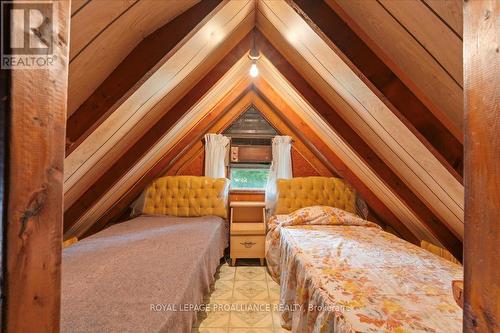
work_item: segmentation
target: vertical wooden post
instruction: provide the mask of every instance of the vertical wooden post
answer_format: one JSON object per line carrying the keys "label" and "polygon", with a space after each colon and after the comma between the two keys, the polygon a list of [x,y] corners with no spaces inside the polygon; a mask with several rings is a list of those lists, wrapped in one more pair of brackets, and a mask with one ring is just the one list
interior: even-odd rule
{"label": "vertical wooden post", "polygon": [[465,135],[465,222],[464,257],[464,297],[464,332],[500,332],[500,119],[500,2],[496,0],[471,0],[465,2],[464,15]]}
{"label": "vertical wooden post", "polygon": [[[52,65],[42,69],[29,69],[16,67],[11,70],[9,152],[8,195],[7,218],[5,242],[5,279],[4,283],[5,299],[3,310],[3,327],[5,332],[59,332],[61,279],[61,257],[63,214],[63,169],[65,150],[65,134],[67,97],[70,0],[52,1],[52,15],[46,15],[40,29],[24,24],[24,33],[46,45],[52,41],[54,60]],[[19,7],[26,9],[26,4],[19,3]],[[13,8],[17,8],[18,4],[14,1]]]}

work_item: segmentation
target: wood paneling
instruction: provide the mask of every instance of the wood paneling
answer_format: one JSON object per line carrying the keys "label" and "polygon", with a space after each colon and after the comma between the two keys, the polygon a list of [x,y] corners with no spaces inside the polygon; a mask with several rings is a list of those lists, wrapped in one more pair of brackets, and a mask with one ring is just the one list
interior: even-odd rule
{"label": "wood paneling", "polygon": [[[103,31],[75,57],[71,60],[69,72],[68,115],[72,114],[113,71],[140,41],[194,4],[196,0],[172,0],[168,1],[146,0],[141,0],[113,22]],[[79,15],[83,15],[85,8],[95,2],[105,2],[108,6],[110,1],[93,0],[72,18],[76,20]]]}
{"label": "wood paneling", "polygon": [[78,14],[74,16],[71,20],[70,47],[70,60],[74,58],[79,52],[92,42],[94,38],[104,30],[117,19],[127,10],[139,0],[98,1],[90,1],[86,6],[81,8]]}
{"label": "wood paneling", "polygon": [[186,175],[203,176],[204,174],[204,148],[201,148],[203,149],[197,151],[195,156],[193,157],[179,168],[175,174],[176,175]]}
{"label": "wood paneling", "polygon": [[[305,0],[295,0],[291,5],[301,14],[311,27],[321,37],[334,48],[338,48],[346,62],[351,62],[360,71],[364,81],[373,92],[380,96],[382,100],[394,113],[441,162],[462,182],[463,154],[463,146],[418,98],[404,84],[378,56],[373,52],[327,4],[322,1],[313,2]],[[391,2],[391,5],[417,3],[408,1]],[[461,56],[461,52],[455,52],[454,57]],[[458,57],[459,64],[461,67],[461,58]]]}
{"label": "wood paneling", "polygon": [[[219,133],[224,130],[255,101],[256,94],[248,93],[240,99],[236,98],[237,94],[239,90],[235,88],[232,96],[237,102],[230,103],[230,100],[226,100],[223,105],[234,104],[223,116],[220,117],[221,107],[207,113],[213,118],[222,117],[210,127],[206,127],[212,123],[208,118],[199,121],[199,125],[191,129],[183,136],[181,141],[168,151],[156,165],[150,170],[139,170],[138,172],[147,172],[147,175],[141,178],[138,183],[133,184],[131,189],[122,197],[115,197],[116,202],[112,202],[112,207],[107,211],[103,211],[103,216],[97,221],[96,225],[91,227],[84,235],[87,236],[107,225],[119,216],[123,215],[132,201],[138,196],[147,184],[155,178],[161,175],[171,175],[178,174],[185,164],[188,163],[194,159],[198,160],[203,151],[202,136],[208,132]],[[315,168],[321,170],[322,174],[326,176],[332,176],[331,172],[321,164],[311,151],[307,150],[304,145],[297,141],[293,144],[303,156],[309,156]],[[281,125],[281,129],[288,135],[293,135],[292,133]],[[71,233],[68,233],[67,237],[71,237]],[[122,179],[117,185],[123,183]],[[243,75],[247,78],[246,71]],[[157,166],[162,164],[162,168]]]}
{"label": "wood paneling", "polygon": [[[170,59],[177,49],[183,45],[182,41],[187,42],[191,36],[197,32],[210,17],[210,13],[215,9],[220,1],[204,1],[195,5],[141,41],[80,107],[69,117],[67,127],[67,156],[116,109],[124,99],[132,95],[135,90],[154,73],[154,70]],[[119,10],[124,10],[125,2],[117,1],[109,3],[101,1],[95,1],[84,9],[93,10],[106,13],[104,9],[115,12]],[[78,16],[95,23],[85,22],[81,23],[75,19],[77,26],[72,25],[72,29],[78,31],[77,37],[86,32],[78,24],[88,27],[96,27],[95,21],[99,22],[98,18],[85,12]],[[77,49],[79,45],[72,45],[78,42],[72,37],[71,42],[72,44],[71,50]]]}
{"label": "wood paneling", "polygon": [[465,223],[466,229],[464,247],[464,275],[465,279],[464,302],[464,332],[500,332],[500,252],[498,248],[500,241],[500,139],[499,135],[500,131],[500,54],[499,47],[500,25],[500,2],[495,0],[465,2],[464,20],[465,84],[465,182],[466,200]]}
{"label": "wood paneling", "polygon": [[462,40],[443,22],[421,1],[400,1],[380,0],[379,3],[411,34],[440,65],[461,87],[463,84]]}
{"label": "wood paneling", "polygon": [[[124,155],[130,146],[136,144],[143,134],[150,131],[155,124],[209,71],[215,66],[218,61],[229,53],[250,30],[254,20],[253,2],[228,2],[186,43],[124,102],[80,145],[65,159],[65,199],[66,209],[70,205],[90,187],[94,181],[105,174],[117,159]],[[214,26],[220,27],[217,34],[210,34]]]}
{"label": "wood paneling", "polygon": [[206,111],[206,116],[198,121],[190,124],[184,134],[180,135],[171,142],[169,149],[157,159],[155,163],[148,168],[140,169],[133,173],[136,177],[139,172],[141,176],[127,183],[123,182],[117,185],[128,187],[121,194],[114,196],[106,209],[92,208],[98,210],[89,220],[85,221],[86,228],[79,232],[86,237],[100,230],[126,211],[130,204],[135,200],[151,181],[166,173],[179,159],[195,145],[200,142],[204,134],[208,132],[213,132],[218,133],[227,127],[250,106],[250,100],[245,96],[248,89],[242,89],[249,86],[249,82],[245,81],[240,81],[238,85],[227,95],[212,109]]}
{"label": "wood paneling", "polygon": [[295,147],[292,147],[291,153],[292,165],[292,171],[293,177],[298,177],[321,176],[330,176],[332,175],[320,174],[315,168],[315,167],[300,154]]}
{"label": "wood paneling", "polygon": [[[164,137],[170,128],[175,124],[191,109],[198,103],[203,96],[209,96],[210,91],[216,91],[222,95],[227,87],[220,90],[217,89],[217,81],[222,80],[220,85],[233,86],[238,80],[236,76],[238,70],[245,71],[244,67],[237,70],[236,66],[245,66],[237,62],[242,58],[250,46],[251,38],[247,35],[234,49],[221,59],[219,63],[174,106],[156,123],[152,129],[145,133],[137,142],[133,148],[132,153],[123,154],[122,161],[128,165],[127,169],[133,166],[153,145]],[[80,200],[77,202],[83,192],[68,190],[65,196],[65,209],[68,210],[74,205],[81,206],[79,216],[85,209],[89,208],[94,199],[87,202]],[[114,182],[122,176],[125,170],[109,173]],[[95,195],[99,196],[109,189],[104,186]],[[68,216],[65,216],[65,223],[71,223]],[[86,195],[90,198],[95,196],[90,193]],[[207,104],[208,109],[214,106],[212,104]]]}
{"label": "wood paneling", "polygon": [[[435,115],[459,141],[463,142],[463,92],[460,85],[422,45],[419,40],[415,39],[407,29],[403,26],[377,1],[350,0],[327,0],[328,3],[372,49]],[[431,23],[423,21],[419,21],[422,25]]]}
{"label": "wood paneling", "polygon": [[[316,130],[311,128],[301,117],[297,115],[287,103],[265,81],[258,79],[255,83],[257,88],[259,89],[273,107],[272,109],[267,103],[259,99],[254,102],[256,106],[271,124],[282,133],[286,131],[282,128],[290,127],[287,131],[295,143],[303,141],[308,143],[310,149],[314,148],[317,156],[321,156],[323,163],[330,168],[330,172],[343,178],[354,187],[367,202],[372,207],[383,217],[385,221],[395,228],[405,239],[416,244],[419,240],[372,192],[343,162],[332,150],[327,147],[322,139],[316,134]],[[261,72],[262,77],[267,72]],[[277,113],[269,111],[275,109]]]}
{"label": "wood paneling", "polygon": [[462,240],[463,234],[463,187],[376,95],[365,84],[349,66],[310,28],[290,6],[283,2],[261,0],[258,5],[257,24],[268,38],[290,61],[330,105],[336,109],[346,121],[376,153],[409,189]]}
{"label": "wood paneling", "polygon": [[[355,162],[354,166],[347,166],[353,170],[358,170],[357,176],[364,181],[374,182],[374,177],[379,177],[400,199],[393,198],[391,203],[386,202],[386,206],[396,210],[400,220],[406,223],[413,223],[410,221],[420,219],[431,231],[440,242],[456,255],[461,253],[461,242],[452,234],[448,230],[432,211],[411,191],[385,163],[339,115],[337,111],[328,104],[304,79],[271,44],[265,42],[265,38],[258,34],[257,43],[259,48],[264,56],[271,61],[276,68],[298,92],[302,95],[321,117],[325,120],[352,149],[357,152],[358,158],[363,160],[371,169],[369,173],[361,171],[359,167]],[[416,218],[407,212],[403,205],[407,205],[419,217]],[[387,189],[378,194],[379,198],[388,199]],[[378,187],[382,191],[383,185],[372,183],[373,190]],[[297,122],[307,122],[306,117],[300,120],[300,116]],[[278,77],[273,71],[269,76]],[[283,83],[276,82],[275,86],[284,85]],[[364,177],[371,173],[369,180]],[[351,162],[354,158],[346,156]],[[422,226],[417,224],[416,228],[422,228]],[[312,133],[307,135],[309,137],[316,134]],[[395,202],[402,200],[403,204]],[[263,66],[268,62],[262,61]],[[263,76],[267,75],[265,70]],[[381,217],[385,216],[379,213]]]}
{"label": "wood paneling", "polygon": [[464,36],[463,35],[463,0],[421,0],[430,8],[460,37]]}
{"label": "wood paneling", "polygon": [[23,32],[40,43],[53,39],[53,53],[57,60],[48,69],[16,69],[11,72],[9,153],[7,222],[5,231],[3,261],[5,275],[2,286],[5,298],[2,300],[3,332],[58,332],[60,311],[63,192],[62,173],[63,167],[67,93],[69,24],[70,20],[70,3],[66,1],[52,1],[53,16],[45,16],[46,23],[53,28],[53,35],[48,35],[52,30],[42,28],[39,35],[27,30]]}
{"label": "wood paneling", "polygon": [[[204,170],[204,147],[196,145],[187,153],[171,168],[167,171],[166,175],[186,175],[203,176]],[[303,156],[296,148],[292,146],[291,157],[292,155],[292,162],[293,176],[296,177],[319,176],[333,176],[330,172],[320,174],[316,167]],[[328,170],[325,166],[324,170]]]}
{"label": "wood paneling", "polygon": [[[227,75],[217,82],[217,76],[226,72],[222,69],[228,70],[235,60],[229,55],[211,72],[205,78],[204,83],[195,88],[155,125],[154,129],[145,133],[143,137],[122,156],[104,176],[93,183],[92,187],[73,205],[65,213],[65,237],[80,236],[79,230],[92,224],[99,216],[94,215],[97,204],[112,204],[111,200],[116,200],[114,192],[126,185],[126,178],[140,178],[145,170],[139,168],[145,168],[148,163],[154,164],[175,142],[175,138],[189,133],[189,129],[197,125],[197,121],[209,122],[211,118],[218,116],[216,111],[225,110],[229,99],[240,95],[242,90],[248,85],[247,80],[235,80],[234,75],[240,78],[239,71],[234,71],[233,75]],[[232,55],[240,51],[244,53],[245,48],[237,47]],[[233,66],[239,70],[243,65],[239,62]],[[212,81],[215,86],[205,84]],[[201,101],[198,99],[205,94]],[[208,88],[212,88],[208,94]],[[186,149],[187,145],[181,148]]]}
{"label": "wood paneling", "polygon": [[84,6],[92,0],[71,0],[71,15],[73,15],[78,11]]}

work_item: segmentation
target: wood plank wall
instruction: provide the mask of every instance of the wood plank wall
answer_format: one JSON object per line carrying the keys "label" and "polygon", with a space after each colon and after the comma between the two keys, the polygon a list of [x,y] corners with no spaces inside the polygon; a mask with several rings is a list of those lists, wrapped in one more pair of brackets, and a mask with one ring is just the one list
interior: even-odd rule
{"label": "wood plank wall", "polygon": [[[193,147],[194,152],[187,152],[186,154],[187,158],[183,160],[177,165],[172,166],[172,170],[168,170],[166,174],[179,175],[184,175],[203,176],[204,170],[204,156],[205,154],[204,149],[198,149],[198,147]],[[323,176],[331,176],[331,174],[320,173],[313,164],[294,147],[293,146],[291,151],[292,163],[292,172],[294,177]]]}
{"label": "wood plank wall", "polygon": [[5,278],[4,282],[5,302],[3,306],[3,332],[59,332],[61,280],[61,260],[63,209],[63,164],[65,152],[64,142],[65,136],[68,69],[68,47],[70,14],[69,1],[52,1],[53,14],[44,13],[46,23],[52,24],[53,32],[49,29],[41,29],[39,36],[28,30],[24,31],[32,38],[38,38],[40,43],[53,39],[53,51],[57,61],[47,69],[17,69],[12,71],[10,127],[9,140],[8,206],[5,239]]}
{"label": "wood plank wall", "polygon": [[465,210],[464,273],[465,277],[464,322],[464,332],[500,332],[500,252],[498,248],[500,244],[500,135],[500,44],[500,2],[496,0],[465,1],[464,22],[465,124]]}

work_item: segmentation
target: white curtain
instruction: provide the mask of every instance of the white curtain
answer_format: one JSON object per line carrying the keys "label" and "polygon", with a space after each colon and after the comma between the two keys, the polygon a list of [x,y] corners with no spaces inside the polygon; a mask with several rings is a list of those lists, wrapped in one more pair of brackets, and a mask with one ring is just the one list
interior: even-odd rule
{"label": "white curtain", "polygon": [[291,146],[291,137],[287,136],[275,136],[272,141],[272,163],[271,165],[265,194],[266,208],[267,214],[272,216],[274,209],[277,192],[276,180],[280,179],[288,179],[292,178]]}
{"label": "white curtain", "polygon": [[228,152],[230,142],[229,138],[220,134],[205,134],[205,176],[213,178],[226,178],[226,159]]}

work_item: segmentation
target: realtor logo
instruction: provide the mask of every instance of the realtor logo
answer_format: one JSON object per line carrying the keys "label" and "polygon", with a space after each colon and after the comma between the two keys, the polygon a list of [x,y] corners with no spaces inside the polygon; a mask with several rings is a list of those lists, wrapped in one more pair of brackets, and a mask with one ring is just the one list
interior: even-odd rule
{"label": "realtor logo", "polygon": [[42,69],[51,66],[55,61],[55,55],[53,54],[54,32],[54,26],[53,3],[46,1],[3,1],[1,4],[1,14],[3,23],[10,17],[10,35],[2,30],[1,51],[1,69]]}

